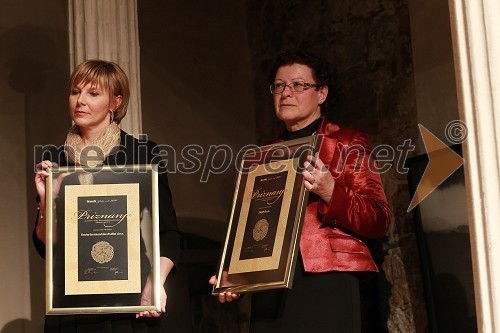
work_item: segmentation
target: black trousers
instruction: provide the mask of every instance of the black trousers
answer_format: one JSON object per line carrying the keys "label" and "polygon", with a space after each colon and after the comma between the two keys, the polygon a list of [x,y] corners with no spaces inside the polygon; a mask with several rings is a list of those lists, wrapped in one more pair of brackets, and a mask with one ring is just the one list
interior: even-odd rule
{"label": "black trousers", "polygon": [[359,284],[358,278],[349,273],[339,272],[334,272],[318,274],[306,274],[303,269],[300,257],[296,266],[292,289],[260,292],[252,295],[252,308],[250,329],[252,333],[302,332],[357,333],[361,332],[361,318]]}

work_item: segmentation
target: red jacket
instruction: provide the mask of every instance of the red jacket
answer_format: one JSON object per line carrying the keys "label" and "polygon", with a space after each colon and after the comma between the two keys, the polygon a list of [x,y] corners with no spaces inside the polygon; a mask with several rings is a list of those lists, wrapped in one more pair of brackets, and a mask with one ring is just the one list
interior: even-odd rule
{"label": "red jacket", "polygon": [[378,270],[365,243],[359,238],[380,238],[385,236],[391,219],[391,214],[382,185],[380,177],[378,173],[373,172],[375,164],[374,160],[370,158],[371,146],[366,136],[361,132],[350,129],[342,128],[324,119],[315,134],[323,136],[319,157],[328,167],[335,180],[335,184],[331,202],[325,203],[315,193],[310,193],[306,211],[300,242],[300,250],[306,272],[351,271],[377,272]]}

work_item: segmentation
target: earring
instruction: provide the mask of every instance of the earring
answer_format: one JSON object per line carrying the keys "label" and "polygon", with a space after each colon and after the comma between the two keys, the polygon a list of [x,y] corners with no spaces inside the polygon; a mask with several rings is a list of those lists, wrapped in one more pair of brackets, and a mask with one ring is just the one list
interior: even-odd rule
{"label": "earring", "polygon": [[110,111],[111,115],[110,116],[110,122],[111,124],[114,120],[114,112]]}

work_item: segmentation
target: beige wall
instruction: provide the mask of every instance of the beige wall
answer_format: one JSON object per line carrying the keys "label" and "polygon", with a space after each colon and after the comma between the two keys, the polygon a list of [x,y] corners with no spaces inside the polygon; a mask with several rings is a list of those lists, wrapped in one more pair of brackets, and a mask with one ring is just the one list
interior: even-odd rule
{"label": "beige wall", "polygon": [[0,123],[2,127],[0,134],[0,141],[3,145],[0,161],[5,171],[0,174],[0,208],[3,213],[1,218],[0,247],[2,254],[0,258],[0,269],[2,276],[0,286],[0,329],[1,333],[41,332],[43,325],[44,303],[44,261],[35,253],[31,241],[31,236],[36,210],[35,196],[33,184],[33,159],[32,148],[34,144],[62,143],[69,121],[67,114],[66,89],[66,82],[68,74],[66,1],[4,0],[0,2]]}
{"label": "beige wall", "polygon": [[[199,144],[203,149],[202,163],[206,162],[206,155],[211,145],[227,144],[235,154],[244,145],[255,142],[254,109],[251,66],[247,41],[245,11],[243,1],[226,1],[215,6],[210,2],[189,1],[159,2],[138,1],[141,60],[141,85],[143,120],[143,131],[157,143],[170,145],[176,149],[176,163],[182,162],[181,151],[186,145]],[[183,230],[214,239],[220,239],[224,237],[234,186],[235,168],[233,163],[223,174],[209,176],[207,182],[200,182],[202,170],[191,174],[173,173],[169,176],[175,207]]]}
{"label": "beige wall", "polygon": [[[3,300],[0,306],[0,327],[15,320],[31,320],[31,309],[24,304],[30,304],[29,271],[28,251],[26,201],[26,159],[25,148],[26,144],[25,117],[23,110],[25,106],[25,100],[22,94],[13,92],[4,97],[5,82],[0,82],[1,100],[2,109],[0,113],[0,123],[4,125],[0,135],[0,139],[3,144],[2,154],[0,160],[6,171],[0,177],[2,197],[0,201],[0,208],[3,213],[1,219],[0,250],[5,254],[0,257],[0,270],[2,274],[2,280],[0,286],[0,294]],[[8,78],[5,74],[5,68],[0,68],[0,78]],[[19,124],[19,126],[5,126],[5,124]],[[6,300],[19,300],[12,303]]]}

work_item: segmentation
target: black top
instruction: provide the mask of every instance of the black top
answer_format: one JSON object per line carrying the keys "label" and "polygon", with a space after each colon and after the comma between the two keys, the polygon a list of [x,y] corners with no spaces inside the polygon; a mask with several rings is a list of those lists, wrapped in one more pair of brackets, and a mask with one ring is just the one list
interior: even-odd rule
{"label": "black top", "polygon": [[[175,266],[178,260],[180,252],[180,233],[177,226],[176,214],[172,204],[172,196],[168,184],[167,174],[157,147],[155,143],[151,141],[140,141],[123,131],[120,132],[120,145],[117,151],[110,155],[105,159],[104,164],[112,166],[116,165],[120,166],[124,165],[143,164],[159,164],[158,180],[159,196],[159,223],[160,245],[160,256],[166,257],[173,261]],[[48,160],[58,163],[59,166],[72,166],[66,159],[63,146],[58,147],[52,146],[42,154],[42,160]],[[45,245],[36,235],[36,226],[38,222],[38,215],[37,217],[35,227],[32,238],[37,251],[42,258],[45,258]]]}
{"label": "black top", "polygon": [[[116,151],[105,159],[104,164],[112,166],[116,165],[120,166],[138,164],[158,164],[159,214],[160,256],[167,257],[177,265],[180,252],[180,233],[178,229],[175,211],[172,204],[172,196],[168,184],[167,174],[156,144],[150,141],[140,141],[121,130],[120,137],[120,146]],[[65,315],[50,315],[46,316],[44,332],[49,333],[74,333],[78,332],[85,333],[123,333],[127,332],[140,333],[159,333],[161,329],[160,318],[135,318],[135,314],[122,314]],[[43,160],[49,160],[57,163],[61,166],[71,166],[66,159],[63,146],[57,147],[53,146],[44,151],[42,156]],[[45,257],[45,246],[33,231],[33,242],[40,256]],[[93,295],[84,295],[89,299]],[[38,224],[38,215],[36,222]]]}
{"label": "black top", "polygon": [[282,139],[287,140],[291,140],[300,138],[312,135],[317,130],[323,119],[324,118],[320,117],[305,127],[296,131],[287,131],[283,134]]}

